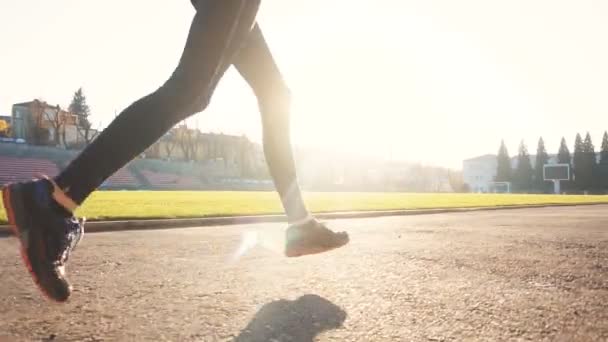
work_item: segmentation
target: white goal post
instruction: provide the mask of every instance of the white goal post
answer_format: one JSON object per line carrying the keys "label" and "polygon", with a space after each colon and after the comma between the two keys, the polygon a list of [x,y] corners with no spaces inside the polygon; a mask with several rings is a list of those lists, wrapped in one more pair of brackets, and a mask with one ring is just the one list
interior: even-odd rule
{"label": "white goal post", "polygon": [[489,192],[492,193],[511,193],[511,182],[490,182],[488,188]]}

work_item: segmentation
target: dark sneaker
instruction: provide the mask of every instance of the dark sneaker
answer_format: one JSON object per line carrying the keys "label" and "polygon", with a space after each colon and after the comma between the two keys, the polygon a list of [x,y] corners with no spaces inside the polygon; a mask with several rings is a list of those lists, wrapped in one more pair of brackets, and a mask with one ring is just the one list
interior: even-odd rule
{"label": "dark sneaker", "polygon": [[323,224],[314,219],[312,219],[304,223],[290,226],[287,230],[286,235],[286,244],[285,255],[288,257],[296,257],[326,252],[346,245],[349,241],[349,235],[345,232],[334,232],[329,229]]}
{"label": "dark sneaker", "polygon": [[45,295],[51,299],[60,302],[66,302],[70,295],[72,288],[66,277],[65,269],[69,256],[83,236],[84,220],[80,220],[63,213],[52,197],[53,185],[48,179],[42,179],[29,182],[12,184],[5,186],[2,191],[4,205],[10,225],[21,244],[21,253],[26,265],[34,280]]}

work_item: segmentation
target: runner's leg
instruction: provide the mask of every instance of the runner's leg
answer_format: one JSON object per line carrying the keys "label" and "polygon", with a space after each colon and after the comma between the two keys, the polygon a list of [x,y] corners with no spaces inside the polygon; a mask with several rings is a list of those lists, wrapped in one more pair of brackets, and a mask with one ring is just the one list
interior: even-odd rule
{"label": "runner's leg", "polygon": [[263,146],[270,173],[273,179],[289,221],[291,223],[307,218],[309,214],[303,200],[298,183],[290,136],[290,92],[264,38],[263,34],[258,24],[256,24],[247,40],[235,58],[234,65],[250,86],[257,97],[262,119],[263,133]]}
{"label": "runner's leg", "polygon": [[289,119],[290,109],[290,93],[266,43],[261,28],[256,24],[247,40],[235,58],[234,63],[237,69],[249,84],[258,99],[263,125],[264,150],[270,171],[281,199],[290,224],[286,232],[285,256],[295,257],[325,252],[343,246],[349,242],[349,235],[344,232],[334,232],[312,217],[308,212],[304,203],[297,180],[296,169],[291,147]]}
{"label": "runner's leg", "polygon": [[215,87],[225,70],[227,63],[249,35],[259,8],[260,0],[199,0],[195,5],[197,12],[194,17],[182,56],[176,69],[169,79],[159,89],[129,106],[55,179],[57,183],[74,202],[81,204],[105,180],[156,141],[177,123],[195,113],[203,110],[207,107]]}

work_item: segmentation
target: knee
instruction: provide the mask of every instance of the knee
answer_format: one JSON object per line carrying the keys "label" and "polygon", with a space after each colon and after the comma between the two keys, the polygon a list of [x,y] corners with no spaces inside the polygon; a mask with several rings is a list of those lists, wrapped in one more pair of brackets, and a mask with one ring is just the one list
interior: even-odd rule
{"label": "knee", "polygon": [[205,110],[209,105],[211,96],[207,90],[203,87],[193,86],[181,86],[174,84],[165,84],[154,93],[153,95],[162,111],[168,114],[170,113],[178,119],[184,119],[194,114]]}
{"label": "knee", "polygon": [[278,82],[265,85],[262,89],[259,89],[255,92],[259,103],[262,108],[267,109],[271,112],[280,112],[288,110],[291,105],[292,98],[291,91],[284,82]]}
{"label": "knee", "polygon": [[187,99],[183,99],[183,115],[188,116],[201,112],[207,109],[210,103],[211,95],[207,92],[203,91],[198,94],[193,94]]}
{"label": "knee", "polygon": [[265,139],[269,136],[276,137],[288,134],[290,123],[291,94],[287,86],[274,88],[263,95],[258,95],[258,99],[262,118],[262,123]]}

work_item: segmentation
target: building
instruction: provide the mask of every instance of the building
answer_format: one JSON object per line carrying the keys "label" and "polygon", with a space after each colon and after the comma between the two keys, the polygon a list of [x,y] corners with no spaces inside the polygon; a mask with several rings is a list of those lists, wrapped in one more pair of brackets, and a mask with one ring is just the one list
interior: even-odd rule
{"label": "building", "polygon": [[497,166],[497,155],[492,154],[485,155],[469,159],[463,161],[463,179],[465,184],[467,184],[471,192],[489,192],[491,183],[493,182],[496,176]]}
{"label": "building", "polygon": [[182,125],[173,128],[145,151],[142,157],[150,159],[159,159],[171,161],[204,162],[212,162],[221,167],[218,172],[236,177],[242,177],[246,178],[265,173],[266,166],[262,146],[250,141],[247,137],[222,134],[206,133]]}
{"label": "building", "polygon": [[0,115],[0,138],[8,138],[12,135],[10,134],[12,123],[12,117],[10,116]]}
{"label": "building", "polygon": [[13,104],[11,117],[12,125],[12,135],[14,139],[24,139],[27,143],[37,145],[60,146],[79,145],[83,139],[78,132],[78,116],[62,109],[58,106],[52,106],[45,102],[38,100],[28,102]]}
{"label": "building", "polygon": [[[463,181],[468,185],[471,192],[493,192],[497,168],[497,156],[493,154],[489,154],[469,159],[463,161]],[[549,154],[549,159],[547,164],[557,164],[558,162],[556,154]],[[511,157],[511,168],[514,169],[517,167],[517,156]],[[536,155],[530,155],[531,166],[536,169]],[[600,153],[596,153],[596,162],[600,162]],[[572,159],[574,156],[572,153]]]}
{"label": "building", "polygon": [[[487,154],[481,156],[469,159],[463,161],[463,180],[468,185],[471,192],[481,192],[485,193],[489,192],[493,192],[497,168],[497,155],[491,154]],[[557,164],[557,155],[549,155],[548,164]],[[511,168],[514,169],[517,167],[517,156],[511,157]],[[530,160],[533,168],[535,168],[536,155],[530,155]]]}

